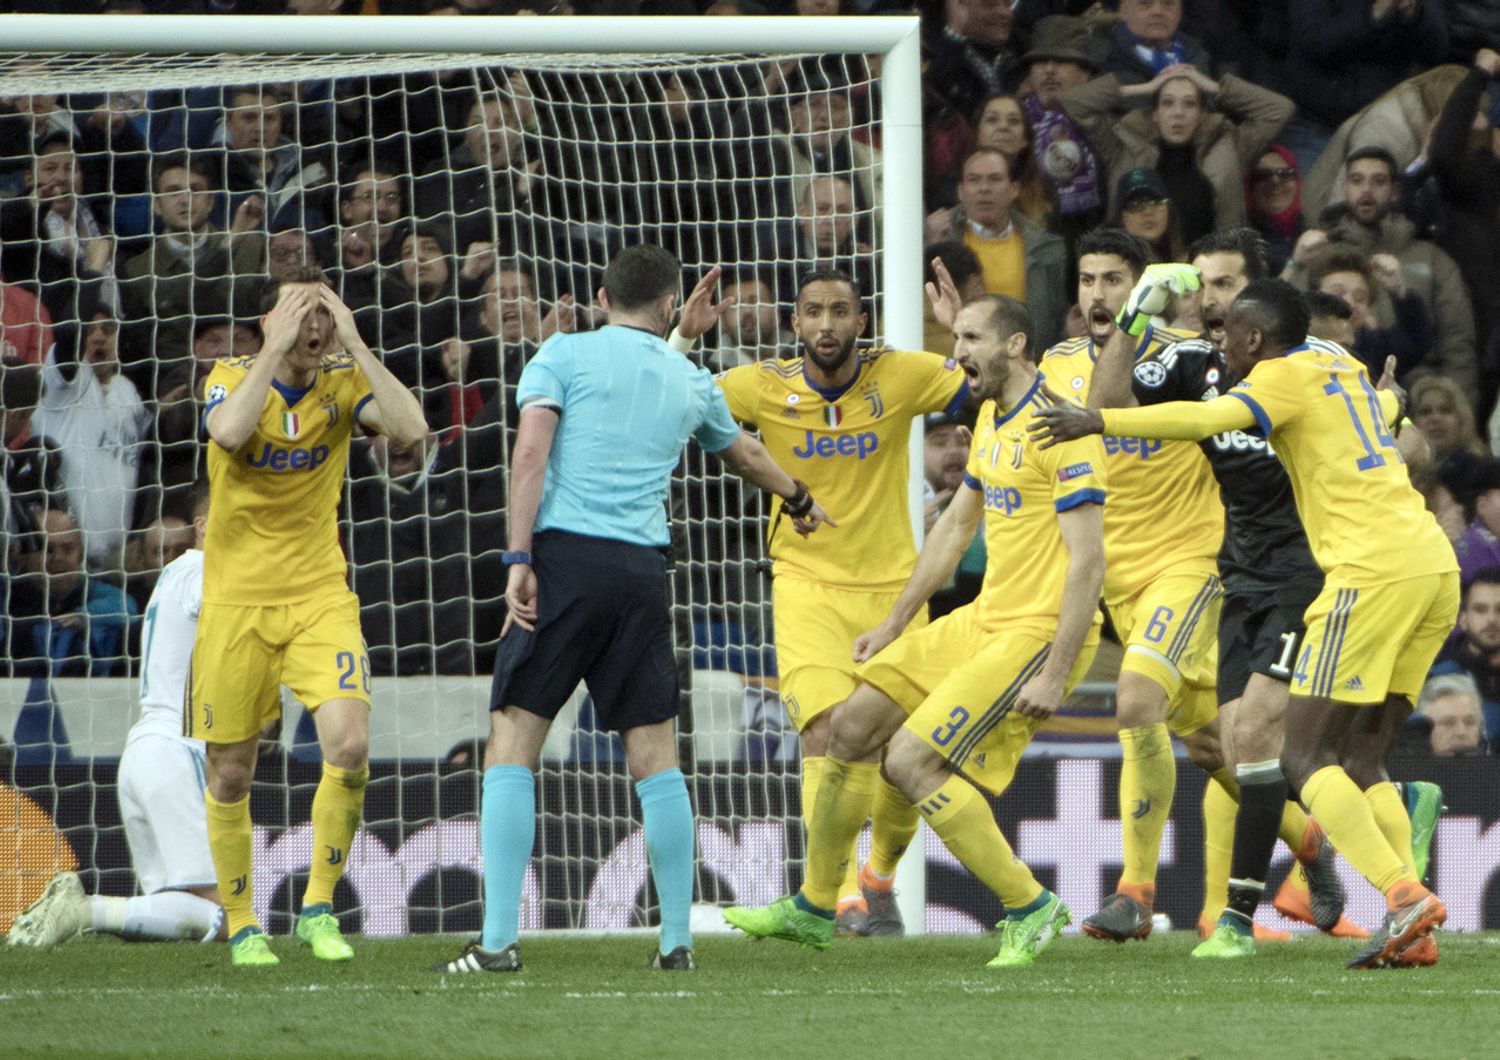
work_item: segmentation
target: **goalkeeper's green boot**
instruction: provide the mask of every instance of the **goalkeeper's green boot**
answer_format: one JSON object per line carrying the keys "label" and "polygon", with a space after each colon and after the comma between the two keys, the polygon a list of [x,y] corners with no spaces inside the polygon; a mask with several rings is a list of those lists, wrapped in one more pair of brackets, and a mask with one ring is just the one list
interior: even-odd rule
{"label": "goalkeeper's green boot", "polygon": [[1233,925],[1220,922],[1211,934],[1193,950],[1191,956],[1195,958],[1212,958],[1231,959],[1251,957],[1256,953],[1253,933],[1244,933]]}
{"label": "goalkeeper's green boot", "polygon": [[757,908],[731,907],[724,910],[724,919],[730,925],[757,939],[779,938],[822,950],[830,948],[834,930],[834,920],[831,915],[826,917],[800,908],[793,897],[783,897],[766,906]]}
{"label": "goalkeeper's green boot", "polygon": [[331,914],[331,907],[325,904],[305,907],[298,919],[295,930],[297,938],[308,945],[317,959],[328,961],[343,961],[352,959],[355,953],[342,936],[337,919]]}
{"label": "goalkeeper's green boot", "polygon": [[255,966],[274,966],[280,963],[275,954],[270,950],[268,938],[262,930],[257,927],[247,927],[238,932],[230,941],[231,964],[236,967]]}
{"label": "goalkeeper's green boot", "polygon": [[1418,880],[1423,881],[1427,878],[1431,847],[1437,822],[1446,808],[1443,804],[1441,788],[1435,783],[1411,780],[1403,785],[1404,802],[1411,821],[1412,833],[1412,852]]}
{"label": "goalkeeper's green boot", "polygon": [[1040,953],[1071,921],[1070,911],[1055,894],[1049,894],[1046,902],[1024,918],[1014,920],[1010,919],[1001,922],[1002,940],[998,955],[987,963],[987,967],[1020,967],[1032,964]]}

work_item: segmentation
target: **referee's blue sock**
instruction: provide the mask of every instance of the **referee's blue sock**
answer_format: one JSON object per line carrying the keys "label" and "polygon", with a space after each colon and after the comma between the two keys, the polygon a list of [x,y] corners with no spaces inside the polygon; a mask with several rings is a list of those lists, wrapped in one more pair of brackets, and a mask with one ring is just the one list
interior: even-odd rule
{"label": "referee's blue sock", "polygon": [[484,917],[481,944],[486,950],[500,950],[518,940],[518,923],[523,884],[535,841],[535,783],[533,773],[524,766],[491,766],[484,774],[481,823],[481,845],[484,864]]}
{"label": "referee's blue sock", "polygon": [[680,946],[692,947],[690,919],[694,877],[695,836],[692,809],[684,777],[680,769],[670,768],[638,781],[635,786],[642,808],[645,842],[661,908],[660,952],[668,954]]}

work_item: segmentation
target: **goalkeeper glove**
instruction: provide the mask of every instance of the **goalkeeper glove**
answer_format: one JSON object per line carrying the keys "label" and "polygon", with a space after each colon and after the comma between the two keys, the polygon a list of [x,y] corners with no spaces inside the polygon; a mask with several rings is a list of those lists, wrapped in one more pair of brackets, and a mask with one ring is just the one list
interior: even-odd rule
{"label": "goalkeeper glove", "polygon": [[1201,281],[1199,271],[1190,265],[1174,263],[1149,264],[1116,319],[1117,326],[1132,336],[1141,336],[1149,325],[1152,316],[1165,310],[1172,295],[1180,295],[1201,289]]}

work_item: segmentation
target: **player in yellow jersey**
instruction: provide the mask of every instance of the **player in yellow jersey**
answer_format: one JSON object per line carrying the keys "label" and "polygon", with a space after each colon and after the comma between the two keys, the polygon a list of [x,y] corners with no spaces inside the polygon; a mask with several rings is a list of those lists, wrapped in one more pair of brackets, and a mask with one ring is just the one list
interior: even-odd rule
{"label": "player in yellow jersey", "polygon": [[345,477],[350,435],[355,424],[405,445],[419,440],[428,430],[419,403],[362,342],[351,313],[325,284],[320,269],[305,267],[268,287],[262,306],[262,344],[256,356],[218,362],[208,376],[204,420],[209,439],[208,468],[212,511],[205,542],[203,598],[184,712],[184,735],[206,741],[208,834],[235,965],[277,964],[252,908],[250,788],[260,727],[279,713],[279,684],[285,684],[313,713],[324,758],[323,775],[312,803],[313,857],[296,933],[321,960],[352,958],[330,906],[360,818],[367,770],[369,667],[360,627],[358,600],[347,586],[347,564],[339,544],[337,508]]}
{"label": "player in yellow jersey", "polygon": [[1436,962],[1430,932],[1447,918],[1445,907],[1417,878],[1412,854],[1410,821],[1383,765],[1439,648],[1455,626],[1459,599],[1458,569],[1453,550],[1410,482],[1389,426],[1399,418],[1401,398],[1390,389],[1375,389],[1359,362],[1340,347],[1308,339],[1308,312],[1299,291],[1280,280],[1263,280],[1248,285],[1231,306],[1225,321],[1224,350],[1230,373],[1241,380],[1229,393],[1205,402],[1166,402],[1148,408],[1042,411],[1038,433],[1073,440],[1090,433],[1127,432],[1135,436],[1198,439],[1233,430],[1256,431],[1269,440],[1291,479],[1296,505],[1326,584],[1305,615],[1306,637],[1292,675],[1282,766],[1288,781],[1346,859],[1385,895],[1390,910],[1382,927],[1350,963],[1353,969]]}
{"label": "player in yellow jersey", "polygon": [[[908,442],[914,417],[938,410],[956,411],[970,396],[958,364],[929,353],[855,349],[867,321],[856,284],[845,272],[824,269],[802,281],[792,323],[802,344],[802,357],[734,367],[717,379],[735,419],[757,431],[778,465],[806,482],[815,496],[838,509],[843,527],[835,534],[799,536],[777,521],[771,525],[768,548],[774,564],[773,605],[780,696],[801,737],[803,819],[809,818],[824,771],[831,708],[851,695],[857,683],[852,655],[853,640],[887,616],[917,561],[908,513]],[[840,934],[900,935],[904,930],[891,888],[897,863],[916,830],[917,812],[891,785],[881,784],[870,809],[873,825],[871,856],[862,873],[853,857],[839,897]],[[925,606],[913,622],[926,624]]]}
{"label": "player in yellow jersey", "polygon": [[[925,541],[915,569],[888,617],[856,643],[858,687],[833,713],[826,777],[814,809],[806,879],[799,893],[760,909],[726,909],[725,921],[753,936],[782,938],[825,949],[831,941],[836,891],[879,773],[881,749],[887,745],[883,769],[958,859],[1001,899],[1006,909],[1001,948],[991,967],[1027,965],[1071,919],[1063,902],[1039,883],[1007,844],[977,784],[997,794],[1007,787],[1023,749],[1088,668],[1097,644],[1099,592],[1104,579],[1103,508],[1105,497],[1103,445],[1093,438],[1084,446],[1041,451],[1023,429],[1033,411],[1048,404],[1029,346],[1031,316],[1022,302],[992,295],[963,306],[955,319],[956,354],[982,404],[964,483]],[[907,628],[933,591],[947,581],[984,517],[988,563],[979,598],[924,627]]]}
{"label": "player in yellow jersey", "polygon": [[[1223,509],[1210,467],[1196,445],[1113,434],[1103,438],[1112,499],[1105,516],[1106,575],[1103,598],[1125,653],[1117,685],[1116,710],[1123,756],[1119,797],[1124,865],[1116,890],[1082,926],[1089,935],[1120,942],[1149,935],[1160,845],[1175,791],[1176,767],[1169,734],[1181,737],[1193,761],[1210,773],[1225,774],[1217,720],[1215,635],[1221,589],[1216,564],[1224,527]],[[1126,341],[1115,321],[1146,265],[1144,243],[1122,231],[1105,228],[1088,233],[1079,242],[1079,299],[1089,334],[1056,345],[1042,358],[1041,369],[1055,395],[1078,404],[1091,404],[1094,361],[1110,341]],[[1134,363],[1149,364],[1167,345],[1190,336],[1147,326],[1129,338]]]}

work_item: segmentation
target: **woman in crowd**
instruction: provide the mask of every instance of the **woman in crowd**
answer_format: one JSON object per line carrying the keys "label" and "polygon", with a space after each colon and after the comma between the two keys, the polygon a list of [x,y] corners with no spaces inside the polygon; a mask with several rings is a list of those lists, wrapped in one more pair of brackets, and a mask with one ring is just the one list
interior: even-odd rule
{"label": "woman in crowd", "polygon": [[1187,248],[1181,234],[1181,226],[1169,192],[1160,175],[1149,169],[1135,169],[1120,178],[1114,198],[1118,211],[1111,222],[1145,241],[1151,250],[1150,262],[1178,262],[1186,260]]}
{"label": "woman in crowd", "polygon": [[1260,156],[1247,174],[1245,202],[1249,221],[1266,240],[1271,274],[1278,275],[1290,257],[1297,240],[1305,229],[1302,201],[1302,183],[1295,156],[1289,149],[1279,144],[1271,144]]}

